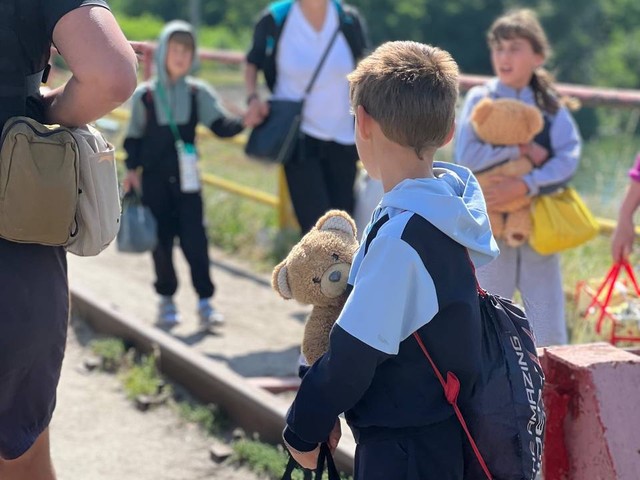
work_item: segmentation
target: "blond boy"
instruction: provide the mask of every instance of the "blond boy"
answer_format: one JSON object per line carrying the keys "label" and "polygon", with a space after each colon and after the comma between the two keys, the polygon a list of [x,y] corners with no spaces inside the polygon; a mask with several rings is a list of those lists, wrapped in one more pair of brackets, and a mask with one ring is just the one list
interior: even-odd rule
{"label": "blond boy", "polygon": [[476,378],[479,352],[476,341],[480,336],[480,313],[472,262],[477,266],[492,260],[498,252],[489,227],[485,205],[476,180],[466,168],[433,161],[436,150],[450,141],[454,130],[454,113],[458,90],[458,67],[448,52],[428,45],[405,41],[385,43],[363,60],[349,76],[351,103],[356,120],[356,142],[359,154],[369,174],[383,183],[385,193],[365,234],[350,273],[351,294],[331,334],[329,351],[309,369],[288,414],[284,440],[295,459],[304,467],[316,468],[319,443],[326,442],[335,450],[340,436],[338,416],[343,411],[357,441],[354,480],[435,480],[462,479],[464,435],[434,373],[412,335],[416,331],[442,371],[454,371],[462,383],[461,398],[467,395]]}

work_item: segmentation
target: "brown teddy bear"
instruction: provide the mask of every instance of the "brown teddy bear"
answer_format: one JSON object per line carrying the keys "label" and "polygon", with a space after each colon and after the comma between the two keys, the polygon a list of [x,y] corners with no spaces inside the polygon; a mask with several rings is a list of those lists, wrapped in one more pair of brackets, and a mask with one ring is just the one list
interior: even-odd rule
{"label": "brown teddy bear", "polygon": [[[482,141],[494,145],[511,145],[528,144],[544,128],[544,121],[539,109],[514,99],[497,99],[483,98],[474,108],[471,114],[471,123],[477,135]],[[494,237],[503,239],[508,246],[515,247],[519,246],[526,242],[531,232],[532,227],[530,210],[531,198],[524,195],[495,210],[488,212]],[[495,180],[497,175],[522,177],[533,169],[533,165],[528,158],[522,156],[516,159],[505,162],[482,172],[475,174],[482,189],[486,188]]]}
{"label": "brown teddy bear", "polygon": [[353,256],[358,246],[355,222],[347,213],[339,210],[331,210],[321,217],[316,224],[292,249],[284,261],[276,266],[272,275],[272,287],[285,299],[294,299],[302,303],[314,306],[305,324],[302,346],[302,353],[310,366],[327,350],[330,330],[341,312],[347,297],[347,282]]}

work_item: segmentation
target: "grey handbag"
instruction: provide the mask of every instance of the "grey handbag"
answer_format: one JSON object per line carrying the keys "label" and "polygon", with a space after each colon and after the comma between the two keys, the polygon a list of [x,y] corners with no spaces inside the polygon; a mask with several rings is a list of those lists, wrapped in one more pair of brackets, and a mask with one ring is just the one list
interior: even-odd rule
{"label": "grey handbag", "polygon": [[303,99],[298,101],[273,99],[269,100],[270,111],[269,115],[265,121],[253,129],[245,146],[245,153],[250,157],[270,162],[283,163],[289,162],[295,146],[300,137],[300,126],[302,118],[302,112],[304,105],[304,99],[311,90],[335,40],[340,30],[339,26],[331,38],[323,54],[305,91]]}
{"label": "grey handbag", "polygon": [[120,228],[116,240],[117,247],[120,252],[131,253],[141,253],[154,250],[157,244],[157,223],[149,208],[142,204],[139,194],[132,189],[123,197],[123,209]]}

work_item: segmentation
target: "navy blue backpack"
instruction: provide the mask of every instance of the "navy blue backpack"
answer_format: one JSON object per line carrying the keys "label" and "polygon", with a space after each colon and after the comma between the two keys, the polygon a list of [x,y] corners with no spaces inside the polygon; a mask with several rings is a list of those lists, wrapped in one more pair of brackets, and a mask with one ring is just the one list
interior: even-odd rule
{"label": "navy blue backpack", "polygon": [[542,400],[544,376],[537,354],[532,330],[524,312],[510,301],[487,292],[477,285],[482,320],[481,375],[468,401],[463,404],[456,404],[461,384],[453,372],[446,372],[446,380],[441,374],[417,333],[414,337],[433,368],[469,440],[468,448],[465,452],[465,480],[487,479],[502,480],[534,480],[540,470],[546,417]]}

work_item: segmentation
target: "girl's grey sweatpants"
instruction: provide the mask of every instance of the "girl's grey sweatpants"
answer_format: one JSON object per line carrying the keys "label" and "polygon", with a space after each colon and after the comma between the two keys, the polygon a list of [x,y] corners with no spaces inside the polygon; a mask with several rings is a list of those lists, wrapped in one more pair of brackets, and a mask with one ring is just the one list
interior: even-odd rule
{"label": "girl's grey sweatpants", "polygon": [[538,347],[563,344],[567,344],[567,333],[565,317],[565,305],[560,266],[559,255],[541,255],[532,250],[528,243],[514,249],[499,241],[500,255],[490,263],[477,269],[477,275],[480,285],[489,292],[511,299],[517,289],[521,293],[525,311],[534,331]]}

